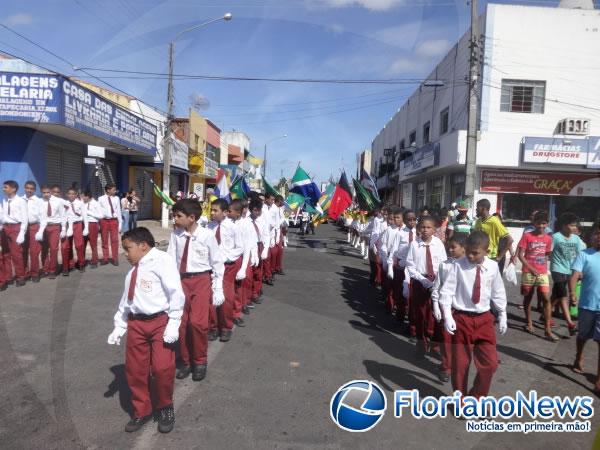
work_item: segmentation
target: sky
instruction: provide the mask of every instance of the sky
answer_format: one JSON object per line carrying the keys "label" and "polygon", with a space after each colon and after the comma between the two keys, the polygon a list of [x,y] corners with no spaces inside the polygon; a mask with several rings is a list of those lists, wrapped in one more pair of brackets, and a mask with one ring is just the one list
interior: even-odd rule
{"label": "sky", "polygon": [[[120,89],[161,110],[166,111],[168,44],[181,30],[231,12],[232,21],[219,21],[184,34],[176,41],[174,73],[226,77],[317,79],[412,80],[425,78],[468,28],[470,7],[465,1],[455,0],[43,0],[22,0],[3,5],[0,21],[69,62],[69,64],[0,27],[0,49],[52,70],[102,84],[75,68],[81,68]],[[211,120],[224,131],[236,130],[245,132],[250,137],[252,153],[261,158],[267,143],[267,179],[276,180],[283,176],[290,178],[299,162],[318,182],[339,178],[342,168],[352,175],[356,169],[356,154],[371,147],[372,140],[418,85],[414,82],[399,84],[325,84],[175,79],[175,111],[177,116],[187,116],[189,108],[200,103],[199,113]],[[520,3],[554,6],[553,0],[527,0]],[[161,74],[156,76],[110,72],[114,69]],[[485,2],[480,1],[480,12],[485,8]]]}

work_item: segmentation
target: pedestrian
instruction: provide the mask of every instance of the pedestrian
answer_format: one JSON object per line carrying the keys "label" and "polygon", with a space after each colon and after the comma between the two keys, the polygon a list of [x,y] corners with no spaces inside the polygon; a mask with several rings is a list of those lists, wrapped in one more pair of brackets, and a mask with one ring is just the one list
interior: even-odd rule
{"label": "pedestrian", "polygon": [[449,222],[447,209],[443,207],[435,217],[436,221],[436,227],[434,235],[444,243],[446,242],[447,234],[448,222]]}
{"label": "pedestrian", "polygon": [[[77,198],[77,191],[73,188],[67,189],[67,196],[65,212],[67,220],[67,229],[66,236],[61,243],[62,265],[62,276],[69,276],[70,270],[76,267],[82,272],[85,270],[85,261],[84,238],[83,233],[84,229],[88,229],[87,216],[84,212],[84,205],[82,201]],[[73,260],[73,249],[74,247],[77,255],[77,266]]]}
{"label": "pedestrian", "polygon": [[433,317],[431,301],[431,289],[435,280],[440,263],[447,259],[445,248],[441,240],[434,236],[436,224],[435,219],[429,216],[422,216],[418,225],[419,237],[411,243],[406,260],[406,264],[410,279],[410,288],[414,310],[414,319],[417,340],[416,355],[420,359],[430,350],[436,351],[437,344],[430,346],[433,329]]}
{"label": "pedestrian", "polygon": [[[243,314],[247,315],[251,313],[247,305],[247,301],[246,297],[247,291],[244,281],[248,275],[248,267],[250,263],[250,256],[251,250],[248,237],[249,225],[243,218],[245,205],[243,200],[239,199],[235,199],[229,204],[228,213],[228,218],[232,222],[242,249],[241,262],[239,269],[235,276],[235,289],[234,318],[241,319]],[[277,212],[274,203],[270,210],[272,223],[276,223]],[[270,238],[271,246],[274,246],[275,233],[275,229],[271,229]],[[274,260],[273,253],[270,253],[270,267],[273,268]]]}
{"label": "pedestrian", "polygon": [[475,223],[473,229],[479,231],[485,232],[489,238],[489,243],[488,256],[492,259],[496,260],[499,266],[501,275],[505,266],[505,257],[507,250],[510,254],[510,262],[514,263],[515,257],[514,251],[512,247],[513,239],[499,218],[490,214],[491,205],[488,199],[480,199],[476,205],[476,212],[478,219]]}
{"label": "pedestrian", "polygon": [[[569,283],[571,300],[578,305],[578,316],[579,330],[576,342],[576,355],[572,370],[580,374],[584,374],[583,359],[583,352],[586,342],[591,338],[598,343],[598,352],[597,373],[593,390],[596,395],[600,395],[600,222],[595,222],[590,231],[589,248],[579,252],[571,267],[572,273]],[[577,284],[580,278],[582,282],[580,296],[577,295]]]}
{"label": "pedestrian", "polygon": [[271,265],[272,257],[272,248],[274,245],[275,235],[275,228],[277,225],[277,221],[274,215],[274,202],[275,196],[271,193],[266,193],[263,205],[262,215],[268,225],[270,241],[266,251],[268,256],[264,260],[263,283],[272,286],[273,284],[272,263]]}
{"label": "pedestrian", "polygon": [[118,266],[118,262],[119,232],[122,228],[122,220],[120,203],[116,193],[116,185],[113,183],[107,183],[105,186],[105,195],[99,197],[98,201],[103,211],[103,219],[100,220],[100,227],[102,246],[102,258],[101,265],[106,265],[109,261],[109,246],[110,246],[112,257],[111,261],[114,266]]}
{"label": "pedestrian", "polygon": [[176,262],[178,268],[185,297],[185,308],[181,319],[180,336],[180,352],[182,363],[176,375],[178,379],[185,379],[191,372],[193,381],[200,381],[205,378],[207,371],[207,359],[210,305],[219,306],[224,302],[223,285],[223,257],[213,233],[197,224],[202,211],[198,201],[190,199],[177,200],[172,209],[176,229],[171,234],[167,252]]}
{"label": "pedestrian", "polygon": [[42,200],[43,204],[41,208],[41,226],[35,238],[42,241],[42,252],[43,276],[53,279],[56,277],[58,268],[58,253],[60,240],[66,238],[67,224],[66,213],[63,200],[53,194],[53,190],[47,185],[41,185]]}
{"label": "pedestrian", "polygon": [[8,180],[3,183],[3,190],[5,197],[2,203],[3,215],[2,249],[5,277],[10,284],[14,275],[17,287],[25,286],[26,281],[26,274],[23,256],[23,246],[28,225],[28,220],[27,201],[16,195],[19,187],[17,182],[13,180]]}
{"label": "pedestrian", "polygon": [[28,225],[23,248],[23,252],[24,264],[27,272],[27,276],[31,281],[36,283],[40,281],[40,267],[41,239],[37,241],[36,236],[40,230],[41,222],[41,212],[42,202],[40,198],[35,195],[37,189],[37,185],[35,181],[29,180],[24,184],[25,195],[22,197],[27,201],[28,221]]}
{"label": "pedestrian", "polygon": [[129,229],[129,209],[128,194],[126,193],[122,195],[120,202],[121,210],[121,221],[119,231],[121,234]]}
{"label": "pedestrian", "polygon": [[564,317],[569,331],[569,335],[573,336],[576,332],[576,326],[571,317],[569,305],[569,294],[568,287],[572,264],[578,253],[586,248],[586,245],[576,233],[578,226],[579,219],[575,214],[566,212],[560,216],[557,223],[559,230],[552,237],[552,251],[550,268],[553,282],[552,295],[551,299],[553,311],[556,305],[560,305]]}
{"label": "pedestrian", "polygon": [[179,337],[179,331],[185,300],[176,263],[170,255],[155,248],[155,239],[147,228],[141,227],[124,233],[122,243],[126,258],[132,266],[126,277],[124,289],[117,312],[114,317],[114,330],[108,337],[108,344],[119,345],[121,337],[127,332],[127,339],[125,357],[125,372],[130,391],[134,417],[125,426],[125,432],[135,432],[152,419],[153,409],[158,411],[158,432],[169,433],[173,428],[175,420],[173,400],[175,369],[175,344]]}
{"label": "pedestrian", "polygon": [[[498,315],[498,328],[501,335],[507,331],[506,294],[501,274],[498,265],[487,256],[489,245],[489,236],[483,231],[475,231],[466,239],[465,256],[457,260],[447,275],[439,292],[439,301],[445,329],[452,337],[452,356],[451,379],[453,391],[458,391],[464,396],[473,396],[477,398],[488,395],[498,363],[494,325],[495,317],[491,312],[492,304]],[[472,388],[468,390],[468,378],[470,365],[473,359],[477,373]]]}
{"label": "pedestrian", "polygon": [[559,339],[552,331],[552,306],[550,300],[550,285],[547,266],[552,250],[552,237],[544,233],[548,223],[548,217],[546,211],[537,211],[533,218],[536,229],[523,235],[518,245],[519,252],[518,257],[522,264],[521,293],[524,297],[523,304],[526,320],[525,331],[534,335],[531,313],[531,303],[534,292],[537,291],[537,296],[543,300],[543,317],[545,325],[545,338],[556,343]]}
{"label": "pedestrian", "polygon": [[97,268],[98,262],[98,246],[99,222],[104,218],[104,212],[98,201],[93,198],[91,191],[88,190],[83,193],[82,197],[84,204],[84,213],[86,217],[87,225],[83,232],[84,240],[84,255],[88,244],[90,245],[91,253],[90,267],[93,269]]}
{"label": "pedestrian", "polygon": [[262,278],[263,262],[261,255],[268,244],[269,238],[268,232],[265,231],[264,221],[262,217],[262,201],[258,198],[253,198],[249,204],[250,218],[254,232],[256,235],[256,254],[251,254],[252,276],[252,292],[251,299],[254,304],[258,304],[262,303]]}
{"label": "pedestrian", "polygon": [[381,283],[381,273],[378,269],[379,257],[377,253],[376,244],[383,220],[382,212],[380,208],[376,208],[370,213],[371,217],[367,227],[368,239],[368,256],[370,268],[369,283],[371,286],[375,286]]}
{"label": "pedestrian", "polygon": [[440,291],[449,274],[454,270],[454,263],[459,259],[465,256],[465,251],[466,235],[459,233],[448,240],[448,259],[440,264],[437,277],[435,278],[431,294],[433,315],[436,322],[434,325],[434,336],[440,345],[442,358],[439,368],[438,377],[441,382],[446,382],[450,379],[452,356],[452,347],[451,343],[452,337],[445,329],[443,325],[441,309],[439,303]]}
{"label": "pedestrian", "polygon": [[395,250],[394,243],[396,236],[403,224],[403,209],[397,206],[391,206],[388,213],[389,225],[383,233],[381,239],[381,246],[380,251],[384,272],[384,278],[382,288],[385,306],[389,313],[393,313],[395,308],[394,290],[393,287],[394,271],[393,254]]}
{"label": "pedestrian", "polygon": [[[132,229],[137,227],[137,221],[139,206],[142,200],[139,198],[135,189],[132,189],[128,192],[127,197],[129,214],[129,218],[128,229]],[[188,198],[197,199],[197,196]]]}
{"label": "pedestrian", "polygon": [[468,216],[468,209],[466,206],[459,204],[456,210],[456,214],[453,220],[448,223],[447,233],[449,240],[454,235],[458,233],[463,234],[465,238],[471,233],[473,226],[473,222]]}

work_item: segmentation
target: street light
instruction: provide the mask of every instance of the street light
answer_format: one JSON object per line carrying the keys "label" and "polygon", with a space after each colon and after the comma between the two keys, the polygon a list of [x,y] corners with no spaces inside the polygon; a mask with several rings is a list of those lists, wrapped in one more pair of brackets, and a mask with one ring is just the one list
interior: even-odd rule
{"label": "street light", "polygon": [[[177,33],[169,45],[169,70],[168,81],[167,104],[167,121],[165,130],[165,134],[163,150],[163,191],[168,197],[170,190],[170,176],[171,172],[170,168],[171,162],[172,141],[170,137],[171,124],[174,117],[173,112],[173,80],[174,52],[175,42],[185,33],[201,28],[210,24],[222,20],[229,21],[233,18],[231,13],[227,13],[222,16],[190,27],[183,30]],[[167,206],[164,202],[162,205],[161,224],[163,228],[169,228],[169,215]]]}
{"label": "street light", "polygon": [[287,138],[288,134],[283,134],[283,135],[273,138],[265,142],[264,146],[263,167],[263,188],[264,186],[264,182],[266,179],[266,171],[267,151],[267,144],[276,140]]}

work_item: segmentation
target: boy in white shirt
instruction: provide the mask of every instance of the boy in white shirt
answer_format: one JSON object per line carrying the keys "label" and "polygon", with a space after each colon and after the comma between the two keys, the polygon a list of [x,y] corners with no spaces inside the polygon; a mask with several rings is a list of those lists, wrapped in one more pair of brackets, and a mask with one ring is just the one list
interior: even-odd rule
{"label": "boy in white shirt", "polygon": [[395,303],[393,285],[393,271],[394,269],[391,257],[392,250],[392,244],[400,228],[403,226],[402,209],[396,205],[389,208],[388,217],[388,226],[382,234],[381,239],[380,255],[384,275],[382,282],[382,287],[386,308],[391,313],[393,312]]}
{"label": "boy in white shirt", "polygon": [[262,216],[262,201],[258,198],[254,198],[249,202],[250,219],[252,226],[252,231],[256,234],[257,246],[256,255],[251,255],[252,271],[252,292],[251,299],[253,303],[258,304],[262,303],[262,286],[263,268],[264,262],[261,256],[268,247],[269,235],[266,229],[264,219]]}
{"label": "boy in white shirt", "polygon": [[172,207],[173,217],[176,229],[172,232],[167,252],[177,263],[185,296],[185,305],[180,328],[180,351],[182,364],[176,375],[178,379],[185,379],[191,372],[193,381],[200,381],[205,378],[207,370],[207,359],[210,305],[219,306],[224,302],[223,285],[223,257],[213,233],[197,223],[201,215],[201,205],[197,200],[184,199],[176,202]]}
{"label": "boy in white shirt", "polygon": [[[451,378],[454,391],[458,390],[464,395],[479,397],[488,395],[493,377],[498,365],[494,324],[495,318],[491,311],[492,303],[498,315],[499,333],[503,334],[507,331],[506,296],[503,280],[497,263],[487,257],[489,238],[485,232],[475,231],[468,236],[466,242],[466,256],[459,259],[454,263],[454,270],[450,271],[440,291],[439,301],[443,316],[445,329],[452,337],[452,373]],[[472,389],[468,390],[468,378],[470,363],[473,358],[477,371]]]}
{"label": "boy in white shirt", "polygon": [[242,314],[249,314],[250,311],[246,304],[246,290],[244,285],[244,281],[248,274],[248,267],[250,263],[250,256],[251,248],[248,239],[248,228],[249,224],[243,219],[244,209],[244,202],[240,199],[235,199],[230,203],[228,211],[228,218],[232,221],[238,237],[242,249],[241,262],[240,268],[236,274],[235,279],[236,292],[233,315],[234,319],[242,319]]}
{"label": "boy in white shirt", "polygon": [[100,228],[103,258],[100,264],[104,265],[108,264],[109,256],[109,243],[112,254],[112,264],[118,267],[118,250],[119,232],[122,226],[122,219],[120,201],[116,195],[116,185],[112,183],[105,184],[105,195],[100,196],[98,200],[103,212],[103,217],[100,221]]}
{"label": "boy in white shirt", "polygon": [[42,203],[40,198],[35,195],[37,184],[31,180],[26,182],[24,186],[25,194],[23,197],[27,203],[28,217],[28,225],[24,247],[24,261],[27,272],[27,275],[32,282],[40,282],[40,265],[41,243],[35,237],[38,233],[41,226],[41,209]]}
{"label": "boy in white shirt", "polygon": [[135,432],[152,419],[153,403],[159,414],[158,431],[164,433],[170,432],[174,425],[173,393],[175,370],[175,343],[179,336],[179,329],[185,301],[178,271],[175,262],[171,256],[155,248],[154,238],[147,228],[139,227],[124,233],[122,243],[126,258],[133,266],[126,276],[124,289],[118,309],[114,317],[114,329],[108,338],[108,344],[119,345],[121,337],[127,332],[125,371],[128,384],[131,391],[131,400],[133,408],[133,416],[125,428],[125,432]]}
{"label": "boy in white shirt", "polygon": [[3,183],[3,189],[5,197],[2,203],[3,215],[2,249],[4,264],[5,278],[10,282],[13,278],[13,268],[16,279],[16,287],[24,286],[26,282],[26,274],[23,253],[23,246],[28,223],[27,201],[17,195],[17,191],[19,186],[17,182],[13,180],[8,180]]}
{"label": "boy in white shirt", "polygon": [[41,217],[41,226],[34,239],[42,241],[42,252],[43,276],[47,276],[50,279],[55,279],[57,272],[58,251],[61,239],[66,237],[66,218],[64,204],[63,200],[53,195],[50,187],[42,184],[41,189],[42,196]]}
{"label": "boy in white shirt", "polygon": [[103,217],[103,211],[98,201],[93,198],[90,191],[85,191],[82,197],[84,205],[84,213],[86,217],[87,227],[83,229],[84,243],[84,255],[89,242],[91,250],[92,256],[91,255],[90,267],[94,269],[97,268],[98,262],[98,246],[99,222]]}
{"label": "boy in white shirt", "polygon": [[[62,276],[69,276],[69,271],[76,266],[82,273],[85,269],[85,264],[84,241],[83,231],[88,228],[87,217],[84,211],[84,205],[82,201],[77,198],[77,191],[73,188],[67,189],[67,198],[65,201],[66,209],[65,209],[67,220],[67,231],[66,238],[61,242],[62,264]],[[73,260],[73,246],[77,254],[77,265]]]}

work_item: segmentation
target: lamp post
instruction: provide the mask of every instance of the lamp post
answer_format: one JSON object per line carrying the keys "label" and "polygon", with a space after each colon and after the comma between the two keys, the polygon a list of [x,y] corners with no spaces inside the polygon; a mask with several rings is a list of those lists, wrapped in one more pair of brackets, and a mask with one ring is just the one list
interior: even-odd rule
{"label": "lamp post", "polygon": [[[168,196],[170,192],[171,156],[173,142],[170,136],[171,123],[174,117],[173,110],[173,75],[175,42],[184,34],[191,31],[221,20],[228,21],[232,19],[232,13],[227,13],[222,16],[190,27],[183,30],[178,33],[169,44],[169,67],[168,78],[167,101],[167,118],[163,143],[163,182],[162,184],[163,192]],[[162,228],[169,228],[169,214],[167,205],[163,202],[162,207],[161,222]]]}
{"label": "lamp post", "polygon": [[276,140],[287,138],[287,134],[283,134],[283,135],[273,138],[265,142],[264,146],[263,165],[263,190],[265,186],[264,182],[266,179],[266,172],[267,152],[267,144]]}

